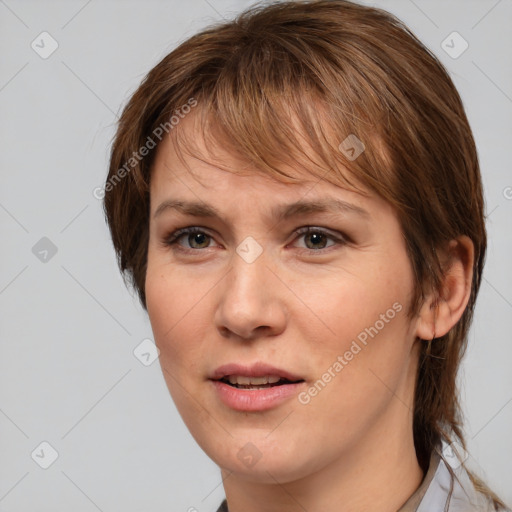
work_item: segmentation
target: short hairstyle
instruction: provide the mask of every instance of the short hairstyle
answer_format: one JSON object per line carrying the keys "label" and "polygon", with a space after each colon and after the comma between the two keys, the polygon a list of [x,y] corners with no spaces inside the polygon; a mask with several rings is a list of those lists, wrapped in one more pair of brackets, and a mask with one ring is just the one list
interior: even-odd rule
{"label": "short hairstyle", "polygon": [[[143,158],[134,159],[134,155],[160,132],[162,126],[177,140],[180,135],[180,124],[170,126],[172,116],[183,117],[186,105],[196,105],[203,137],[214,147],[221,145],[256,170],[284,181],[295,178],[284,173],[281,164],[287,164],[333,183],[372,191],[392,205],[399,219],[415,278],[415,292],[408,312],[415,315],[428,292],[439,291],[443,270],[439,253],[451,239],[467,234],[474,244],[473,279],[469,303],[460,321],[444,336],[421,344],[414,408],[413,430],[418,461],[425,470],[431,454],[442,436],[450,440],[450,431],[464,444],[456,382],[457,369],[466,347],[468,332],[480,283],[486,248],[483,195],[477,151],[460,96],[442,63],[395,17],[385,11],[344,0],[280,1],[253,7],[232,20],[213,25],[183,42],[151,69],[126,106],[120,118],[111,153],[110,169],[105,189],[104,208],[121,271],[135,289],[144,308],[149,221],[149,184],[156,149]],[[365,150],[355,159],[343,149],[345,140],[360,140]],[[183,139],[178,148],[191,148],[194,142]],[[115,180],[124,167],[123,179]],[[472,475],[475,485],[485,487]]]}

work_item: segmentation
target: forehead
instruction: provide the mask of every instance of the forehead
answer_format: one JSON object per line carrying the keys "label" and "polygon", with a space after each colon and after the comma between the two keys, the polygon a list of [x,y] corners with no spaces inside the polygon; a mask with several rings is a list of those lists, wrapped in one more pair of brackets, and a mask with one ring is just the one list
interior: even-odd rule
{"label": "forehead", "polygon": [[[201,153],[191,154],[187,151],[177,152],[175,143],[169,137],[160,147],[154,164],[150,186],[152,210],[165,208],[165,204],[155,205],[162,201],[183,211],[199,211],[198,204],[207,200],[211,203],[218,202],[220,207],[246,200],[245,207],[249,209],[257,206],[251,201],[257,199],[260,205],[295,201],[294,211],[350,211],[363,213],[356,203],[369,194],[353,190],[340,184],[333,184],[318,176],[288,164],[282,164],[279,169],[285,176],[273,176],[241,160],[225,149],[217,147],[214,155],[203,146]],[[285,216],[290,212],[281,211],[280,216]],[[211,208],[209,216],[213,216],[215,208]],[[351,208],[348,202],[349,198],[354,203]],[[182,205],[185,201],[189,204],[186,208]],[[196,203],[194,207],[190,207],[190,203]]]}
{"label": "forehead", "polygon": [[173,141],[170,137],[161,144],[154,165],[151,183],[151,218],[156,219],[166,212],[172,212],[199,218],[237,218],[240,214],[260,210],[270,219],[282,221],[301,216],[320,214],[358,218],[369,221],[378,205],[374,200],[369,205],[368,200],[371,196],[368,191],[355,191],[341,185],[330,183],[326,180],[289,165],[282,165],[281,169],[289,177],[277,179],[237,158],[227,150],[219,147],[215,149],[214,158],[202,142],[196,141],[200,153],[191,154],[187,151],[178,152]]}

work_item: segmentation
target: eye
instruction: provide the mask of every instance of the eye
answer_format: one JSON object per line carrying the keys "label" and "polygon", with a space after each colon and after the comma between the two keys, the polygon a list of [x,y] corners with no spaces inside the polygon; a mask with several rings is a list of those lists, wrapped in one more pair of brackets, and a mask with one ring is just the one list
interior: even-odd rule
{"label": "eye", "polygon": [[185,250],[195,250],[208,248],[213,240],[214,239],[200,227],[192,227],[188,228],[184,228],[176,231],[167,236],[162,243],[167,246],[173,246],[178,245]]}
{"label": "eye", "polygon": [[317,251],[331,247],[335,245],[341,245],[347,242],[343,237],[335,235],[322,229],[308,226],[300,229],[295,232],[299,235],[298,239],[303,239],[307,250],[313,251]]}
{"label": "eye", "polygon": [[[162,242],[164,246],[180,248],[179,250],[191,252],[213,247],[214,238],[201,227],[187,227],[175,231],[164,238]],[[308,252],[316,252],[328,249],[333,246],[347,244],[347,239],[341,235],[336,235],[323,229],[315,227],[308,226],[299,229],[294,233],[298,236],[295,240],[304,240],[304,244],[297,247]]]}

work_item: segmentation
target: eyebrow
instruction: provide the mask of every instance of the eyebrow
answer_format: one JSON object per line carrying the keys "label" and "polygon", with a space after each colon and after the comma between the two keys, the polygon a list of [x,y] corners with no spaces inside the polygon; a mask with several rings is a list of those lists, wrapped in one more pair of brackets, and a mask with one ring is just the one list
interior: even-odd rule
{"label": "eyebrow", "polygon": [[[333,213],[354,214],[367,219],[371,216],[366,210],[354,204],[338,199],[322,199],[324,200],[306,201],[299,201],[289,204],[274,206],[271,210],[271,216],[280,221],[283,221],[293,217],[297,217],[317,213]],[[221,212],[213,206],[203,202],[194,202],[179,200],[169,199],[162,202],[155,211],[153,218],[160,216],[165,211],[170,210],[175,210],[185,215],[202,218],[222,218]]]}

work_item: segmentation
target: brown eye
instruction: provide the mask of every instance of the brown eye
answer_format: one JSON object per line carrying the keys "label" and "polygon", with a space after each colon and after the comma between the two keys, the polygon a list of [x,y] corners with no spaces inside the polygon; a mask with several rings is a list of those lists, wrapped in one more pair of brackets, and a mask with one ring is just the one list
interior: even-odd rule
{"label": "brown eye", "polygon": [[325,234],[318,232],[310,232],[312,233],[307,233],[304,237],[308,249],[322,249],[326,247],[327,242],[328,238]]}
{"label": "brown eye", "polygon": [[192,233],[188,234],[188,242],[191,248],[196,249],[201,249],[209,246],[210,238],[207,234],[200,232]]}
{"label": "brown eye", "polygon": [[213,240],[212,237],[199,227],[192,227],[190,228],[184,228],[176,231],[165,238],[163,242],[165,246],[178,246],[185,250],[198,250],[210,247]]}
{"label": "brown eye", "polygon": [[320,251],[324,249],[328,249],[333,246],[339,245],[340,246],[345,243],[344,237],[340,235],[336,235],[318,228],[306,227],[296,231],[297,236],[298,234],[297,240],[304,240],[303,245],[299,245],[299,248],[311,251]]}

